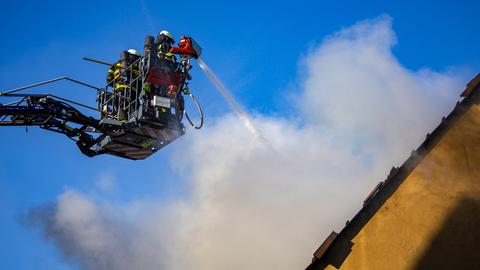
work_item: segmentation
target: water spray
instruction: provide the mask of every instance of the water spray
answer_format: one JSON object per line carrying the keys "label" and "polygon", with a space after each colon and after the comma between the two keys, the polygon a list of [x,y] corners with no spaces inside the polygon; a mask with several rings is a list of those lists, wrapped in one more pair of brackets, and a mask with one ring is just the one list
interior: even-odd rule
{"label": "water spray", "polygon": [[216,87],[220,92],[226,100],[230,107],[234,110],[250,133],[256,138],[262,138],[245,111],[238,103],[230,92],[217,77],[215,74],[206,64],[201,58],[197,58],[197,62],[201,68]]}

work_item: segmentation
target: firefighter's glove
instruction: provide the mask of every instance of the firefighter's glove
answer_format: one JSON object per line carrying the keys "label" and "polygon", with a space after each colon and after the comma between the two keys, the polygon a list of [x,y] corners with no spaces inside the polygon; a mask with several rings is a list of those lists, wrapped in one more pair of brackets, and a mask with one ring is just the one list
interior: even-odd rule
{"label": "firefighter's glove", "polygon": [[186,87],[182,90],[184,95],[190,95],[190,92],[188,87]]}

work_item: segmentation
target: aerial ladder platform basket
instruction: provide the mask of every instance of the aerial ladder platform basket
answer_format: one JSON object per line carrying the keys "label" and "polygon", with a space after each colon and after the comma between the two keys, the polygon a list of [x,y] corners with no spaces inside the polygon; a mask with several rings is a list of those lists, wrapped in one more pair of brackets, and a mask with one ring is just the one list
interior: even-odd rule
{"label": "aerial ladder platform basket", "polygon": [[[183,52],[177,52],[180,56],[180,62],[168,62],[159,60],[153,47],[146,42],[144,56],[131,55],[126,52],[122,52],[119,69],[122,87],[118,87],[119,83],[118,78],[113,81],[107,82],[106,86],[101,88],[67,77],[62,77],[25,86],[0,93],[0,126],[37,126],[41,128],[63,134],[75,141],[81,152],[90,157],[102,154],[108,154],[134,160],[145,159],[186,133],[182,120],[185,114],[192,127],[199,128],[203,125],[203,113],[197,100],[189,91],[188,82],[191,78],[188,72],[191,68],[190,57],[198,57],[201,49],[190,48],[189,53]],[[95,90],[97,98],[96,107],[87,105],[58,95],[24,93],[28,89],[52,84],[59,81],[68,81]],[[185,111],[184,102],[184,95],[192,98],[200,113],[200,123],[195,125]],[[169,84],[175,86],[173,92],[166,89]],[[99,115],[98,119],[91,114]]]}

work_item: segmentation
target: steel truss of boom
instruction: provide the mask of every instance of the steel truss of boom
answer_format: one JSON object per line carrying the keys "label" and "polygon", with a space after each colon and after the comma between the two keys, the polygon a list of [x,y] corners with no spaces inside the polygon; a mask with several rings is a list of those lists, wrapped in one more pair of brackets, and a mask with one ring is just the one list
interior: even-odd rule
{"label": "steel truss of boom", "polygon": [[61,77],[54,79],[45,81],[0,93],[0,97],[18,98],[19,100],[5,104],[0,103],[0,126],[38,126],[41,128],[63,134],[75,141],[77,145],[85,155],[90,156],[101,154],[101,152],[91,150],[91,147],[107,136],[117,131],[111,126],[102,124],[99,120],[84,114],[71,105],[75,105],[96,111],[101,112],[99,109],[89,106],[58,96],[50,94],[23,94],[17,93],[23,90],[64,80],[85,86],[102,92],[106,90],[66,77]]}

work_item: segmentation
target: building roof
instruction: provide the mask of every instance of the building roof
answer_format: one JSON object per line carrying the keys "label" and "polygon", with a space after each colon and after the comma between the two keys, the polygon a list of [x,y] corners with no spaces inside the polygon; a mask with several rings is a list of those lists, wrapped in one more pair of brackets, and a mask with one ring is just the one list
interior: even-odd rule
{"label": "building roof", "polygon": [[339,233],[332,232],[314,253],[311,264],[305,270],[323,269],[328,265],[332,265],[338,269],[349,254],[353,245],[353,239],[375,214],[394,193],[400,185],[432,149],[437,145],[440,140],[447,132],[470,108],[473,104],[480,104],[480,72],[468,83],[466,88],[460,96],[465,98],[460,102],[458,102],[453,110],[447,117],[443,117],[441,123],[433,132],[426,135],[426,139],[417,149],[413,151],[408,159],[399,167],[393,167],[390,172],[385,181],[378,183],[364,201],[363,206],[360,210],[346,225]]}

